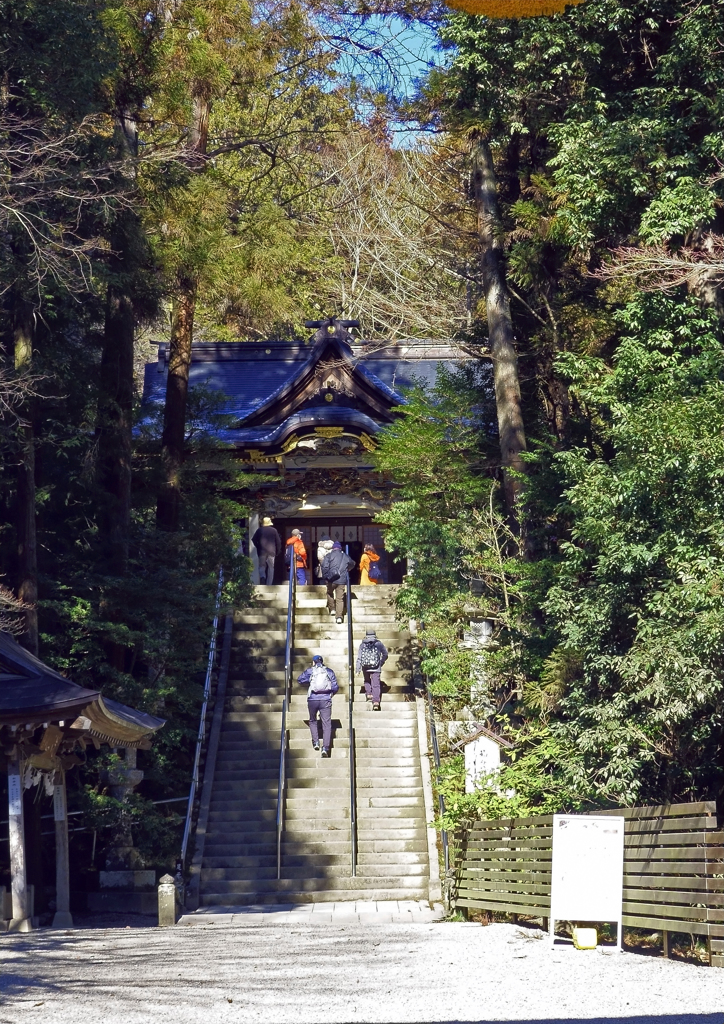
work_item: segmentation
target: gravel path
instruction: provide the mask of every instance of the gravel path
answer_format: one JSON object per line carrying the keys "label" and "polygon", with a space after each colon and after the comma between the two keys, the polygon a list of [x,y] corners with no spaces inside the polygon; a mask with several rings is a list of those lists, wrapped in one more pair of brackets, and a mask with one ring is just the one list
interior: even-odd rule
{"label": "gravel path", "polygon": [[0,936],[0,1023],[109,1024],[232,1024],[238,1022],[321,1024],[328,1022],[458,1022],[628,1019],[640,1024],[724,1024],[724,971],[632,953],[579,952],[564,946],[551,952],[541,933],[506,924],[442,923],[332,926],[328,928],[299,925],[238,928],[208,924],[192,928],[83,930]]}

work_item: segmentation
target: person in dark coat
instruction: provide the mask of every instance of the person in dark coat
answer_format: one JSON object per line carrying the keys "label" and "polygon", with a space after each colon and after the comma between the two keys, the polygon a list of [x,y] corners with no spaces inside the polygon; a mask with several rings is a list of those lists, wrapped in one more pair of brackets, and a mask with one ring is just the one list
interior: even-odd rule
{"label": "person in dark coat", "polygon": [[339,541],[335,541],[332,549],[322,562],[321,571],[327,587],[327,605],[330,615],[335,615],[337,624],[344,622],[345,599],[347,582],[349,577],[349,571],[357,564],[343,551]]}
{"label": "person in dark coat", "polygon": [[381,669],[388,658],[388,652],[383,643],[377,639],[375,630],[367,630],[365,637],[359,647],[356,664],[356,672],[363,671],[366,700],[372,702],[372,710],[377,711],[381,710]]}
{"label": "person in dark coat", "polygon": [[318,713],[322,726],[322,744],[321,757],[329,757],[331,742],[331,720],[332,698],[339,688],[335,673],[332,669],[325,666],[321,655],[317,654],[313,657],[311,666],[299,675],[298,684],[308,686],[307,698],[309,717],[309,726],[314,750],[319,750],[319,725],[317,718]]}
{"label": "person in dark coat", "polygon": [[257,529],[252,538],[252,542],[256,548],[259,556],[259,571],[260,583],[273,586],[275,571],[275,561],[282,550],[282,541],[279,533],[273,525],[271,518],[264,516],[261,527]]}

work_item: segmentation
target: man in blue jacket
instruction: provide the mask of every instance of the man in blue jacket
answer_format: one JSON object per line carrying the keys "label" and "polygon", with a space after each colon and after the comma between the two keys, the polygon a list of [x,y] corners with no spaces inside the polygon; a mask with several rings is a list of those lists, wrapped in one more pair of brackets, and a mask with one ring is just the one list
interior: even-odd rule
{"label": "man in blue jacket", "polygon": [[321,718],[322,728],[322,749],[321,756],[325,758],[329,757],[331,742],[331,720],[332,698],[339,688],[335,674],[332,669],[325,666],[321,655],[317,654],[313,657],[311,666],[299,675],[298,684],[308,686],[307,698],[309,715],[309,726],[314,750],[319,750],[319,727],[316,714]]}

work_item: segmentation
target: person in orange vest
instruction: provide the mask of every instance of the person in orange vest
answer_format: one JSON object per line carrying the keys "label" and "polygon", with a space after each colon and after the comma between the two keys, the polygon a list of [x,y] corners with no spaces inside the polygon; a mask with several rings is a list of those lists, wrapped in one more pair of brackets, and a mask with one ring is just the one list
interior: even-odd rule
{"label": "person in orange vest", "polygon": [[302,539],[302,532],[295,528],[291,533],[290,537],[287,541],[285,556],[285,561],[287,566],[291,565],[292,557],[294,557],[294,561],[297,580],[297,585],[306,585],[307,581],[306,571],[307,567],[307,554],[305,546]]}

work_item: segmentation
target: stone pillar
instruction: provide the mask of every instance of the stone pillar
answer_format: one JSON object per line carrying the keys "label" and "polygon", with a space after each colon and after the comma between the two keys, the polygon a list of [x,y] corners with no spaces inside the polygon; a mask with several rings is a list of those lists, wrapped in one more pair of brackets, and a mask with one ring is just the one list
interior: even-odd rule
{"label": "stone pillar", "polygon": [[[125,748],[124,763],[108,771],[107,779],[111,796],[122,803],[126,802],[130,793],[143,781],[144,773],[137,768],[137,750],[133,748]],[[131,831],[129,827],[119,838],[119,844],[108,851],[106,862],[106,872],[130,871],[143,866],[140,854],[134,847]],[[104,887],[103,871],[99,883]]]}
{"label": "stone pillar", "polygon": [[249,542],[249,556],[252,562],[252,583],[258,585],[260,581],[259,566],[259,559],[258,552],[251,539],[259,527],[259,515],[254,513],[248,518]]}
{"label": "stone pillar", "polygon": [[[156,878],[154,869],[145,869],[140,852],[134,847],[132,833],[129,825],[118,837],[117,845],[107,851],[105,870],[99,871],[99,891],[87,893],[88,907],[91,912],[120,912],[154,914],[156,899],[154,891]],[[128,796],[143,779],[144,772],[136,768],[137,752],[135,748],[126,748],[124,763],[108,771],[106,778],[111,796],[124,803]]]}
{"label": "stone pillar", "polygon": [[165,927],[174,926],[176,923],[176,907],[177,893],[175,881],[169,874],[165,874],[160,880],[158,887],[158,927]]}
{"label": "stone pillar", "polygon": [[8,778],[9,844],[12,900],[12,918],[9,925],[8,931],[27,932],[32,930],[26,869],[23,809],[23,787],[19,760],[16,756],[8,761]]}
{"label": "stone pillar", "polygon": [[67,928],[73,926],[73,920],[70,909],[69,848],[67,812],[67,799],[65,774],[62,770],[56,774],[56,783],[54,787],[54,809],[56,852],[56,912],[53,919],[52,928]]}

